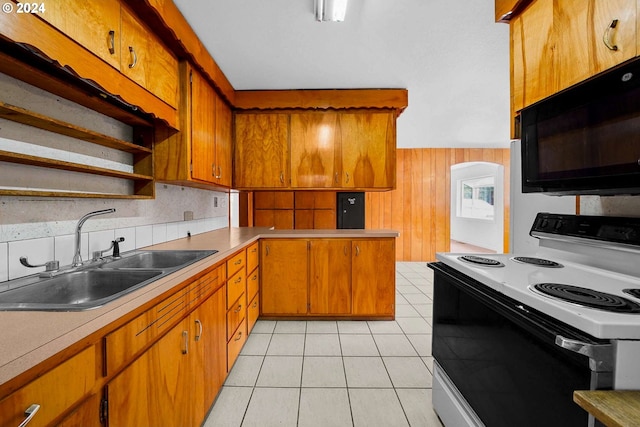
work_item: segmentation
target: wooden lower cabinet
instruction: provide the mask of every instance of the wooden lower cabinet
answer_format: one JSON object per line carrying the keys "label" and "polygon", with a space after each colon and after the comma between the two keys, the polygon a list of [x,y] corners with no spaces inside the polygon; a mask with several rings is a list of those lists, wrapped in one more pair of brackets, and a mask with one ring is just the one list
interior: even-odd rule
{"label": "wooden lower cabinet", "polygon": [[93,394],[77,407],[60,422],[56,423],[56,427],[102,427],[101,412],[100,408],[101,406],[102,394]]}
{"label": "wooden lower cabinet", "polygon": [[308,241],[301,239],[263,239],[261,243],[261,302],[262,306],[261,313],[267,315],[275,315],[284,314],[299,315],[307,313],[308,295],[307,285],[308,281]]}
{"label": "wooden lower cabinet", "polygon": [[[89,395],[96,381],[97,363],[96,350],[94,346],[84,350],[8,396],[0,401],[0,426],[18,426],[26,419],[25,412],[31,405],[39,405],[39,409],[29,423],[29,427],[49,425],[63,413]],[[97,410],[94,416],[98,417]]]}
{"label": "wooden lower cabinet", "polygon": [[395,311],[395,238],[386,239],[356,240],[351,242],[352,264],[352,288],[353,302],[352,315],[394,315]]}
{"label": "wooden lower cabinet", "polygon": [[261,314],[267,316],[320,316],[386,318],[393,318],[395,314],[395,238],[373,238],[360,240],[342,239],[262,239],[261,244]]}
{"label": "wooden lower cabinet", "polygon": [[225,350],[226,346],[226,297],[225,286],[221,286],[217,291],[180,323],[174,327],[107,385],[109,426],[168,426],[200,425],[217,394],[226,374]]}

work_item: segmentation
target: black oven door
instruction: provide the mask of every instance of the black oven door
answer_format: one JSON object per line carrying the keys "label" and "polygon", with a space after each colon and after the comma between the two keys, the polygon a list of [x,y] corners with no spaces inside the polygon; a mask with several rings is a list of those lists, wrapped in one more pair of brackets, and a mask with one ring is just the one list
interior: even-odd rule
{"label": "black oven door", "polygon": [[486,426],[495,427],[554,427],[589,426],[589,415],[572,401],[573,390],[603,389],[611,388],[612,374],[599,363],[598,373],[591,370],[589,357],[562,348],[556,344],[557,337],[589,343],[599,348],[610,348],[609,342],[596,340],[527,307],[441,263],[430,263],[430,267],[434,270],[433,356],[466,401]]}

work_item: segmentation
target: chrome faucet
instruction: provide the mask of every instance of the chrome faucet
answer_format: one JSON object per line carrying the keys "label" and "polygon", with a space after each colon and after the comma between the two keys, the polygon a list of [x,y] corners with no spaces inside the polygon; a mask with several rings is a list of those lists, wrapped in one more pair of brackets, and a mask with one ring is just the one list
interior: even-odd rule
{"label": "chrome faucet", "polygon": [[108,209],[91,212],[83,216],[78,222],[75,232],[75,253],[73,258],[72,267],[78,267],[83,264],[80,252],[81,252],[81,229],[85,221],[90,218],[94,216],[106,214],[115,212],[116,210],[112,208]]}

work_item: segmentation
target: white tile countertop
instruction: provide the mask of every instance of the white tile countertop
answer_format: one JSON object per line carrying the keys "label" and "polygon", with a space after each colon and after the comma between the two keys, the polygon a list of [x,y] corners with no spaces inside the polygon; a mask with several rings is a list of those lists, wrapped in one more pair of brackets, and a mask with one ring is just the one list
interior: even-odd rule
{"label": "white tile countertop", "polygon": [[37,311],[0,311],[0,391],[3,384],[72,346],[84,347],[110,331],[110,325],[145,304],[165,294],[169,294],[172,289],[202,270],[214,265],[243,247],[261,238],[368,238],[397,237],[399,233],[392,230],[275,230],[264,228],[226,228],[143,248],[157,250],[217,250],[217,253],[177,271],[127,295],[98,308],[85,311],[65,312]]}

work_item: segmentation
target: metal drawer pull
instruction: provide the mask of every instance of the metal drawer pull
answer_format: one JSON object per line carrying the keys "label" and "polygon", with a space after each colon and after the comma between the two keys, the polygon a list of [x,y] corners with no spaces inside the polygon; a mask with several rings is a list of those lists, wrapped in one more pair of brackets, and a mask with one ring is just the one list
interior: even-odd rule
{"label": "metal drawer pull", "polygon": [[610,35],[612,30],[616,28],[618,21],[617,19],[613,19],[611,23],[606,29],[603,36],[603,42],[608,49],[613,51],[617,51],[618,49],[617,45],[613,44],[612,46],[610,39]]}
{"label": "metal drawer pull", "polygon": [[238,305],[237,309],[234,310],[235,313],[237,313],[241,311],[242,305]]}
{"label": "metal drawer pull", "polygon": [[359,246],[357,244],[356,246],[356,256],[359,256],[360,250]]}
{"label": "metal drawer pull", "polygon": [[235,283],[240,283],[242,281],[242,277],[238,277],[234,282]]}
{"label": "metal drawer pull", "polygon": [[109,49],[108,47],[109,53],[113,55],[115,52],[115,32],[114,30],[110,30],[109,33]]}
{"label": "metal drawer pull", "polygon": [[252,307],[255,308],[256,308],[258,303],[259,302],[255,301]]}
{"label": "metal drawer pull", "polygon": [[253,281],[257,280],[257,275],[254,275],[252,278]]}
{"label": "metal drawer pull", "polygon": [[280,177],[280,182],[284,184],[284,176],[283,172],[281,172]]}
{"label": "metal drawer pull", "polygon": [[556,335],[555,342],[556,345],[567,350],[589,357],[589,365],[591,370],[597,372],[608,372],[613,370],[613,348],[612,344],[593,344],[567,338],[560,335]]}
{"label": "metal drawer pull", "polygon": [[349,183],[349,173],[347,172],[345,172],[346,176],[346,183]]}
{"label": "metal drawer pull", "polygon": [[184,346],[182,350],[182,354],[188,354],[188,331],[183,331],[182,336],[183,334],[184,342]]}
{"label": "metal drawer pull", "polygon": [[203,332],[203,326],[201,321],[197,319],[196,318],[195,323],[198,325],[199,329],[198,333],[196,334],[195,339],[196,342],[199,341]]}
{"label": "metal drawer pull", "polygon": [[239,259],[233,264],[238,265],[242,263],[242,259]]}
{"label": "metal drawer pull", "polygon": [[131,62],[128,66],[129,68],[133,68],[136,66],[137,62],[137,55],[133,47],[131,46],[129,46],[129,52],[131,53],[132,59],[132,64]]}
{"label": "metal drawer pull", "polygon": [[237,341],[241,339],[242,337],[242,332],[241,330],[238,334],[237,338],[233,341]]}
{"label": "metal drawer pull", "polygon": [[26,417],[19,425],[18,427],[23,427],[27,425],[32,419],[38,411],[40,409],[40,405],[36,404],[32,404],[25,410],[24,414]]}

